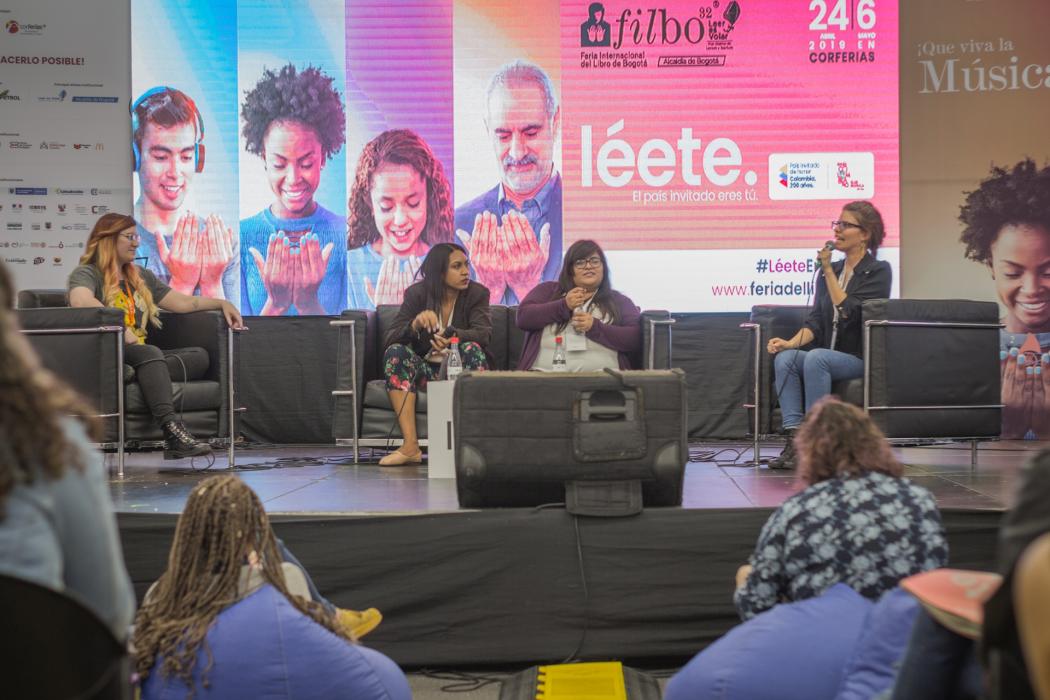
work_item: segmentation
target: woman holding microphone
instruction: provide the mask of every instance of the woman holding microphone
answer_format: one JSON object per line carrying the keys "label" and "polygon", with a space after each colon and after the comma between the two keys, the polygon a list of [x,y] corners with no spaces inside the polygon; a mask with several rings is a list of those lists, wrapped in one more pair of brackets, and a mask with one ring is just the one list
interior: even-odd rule
{"label": "woman holding microphone", "polygon": [[[885,237],[885,228],[880,212],[867,201],[853,201],[844,206],[838,219],[832,222],[834,240],[818,252],[821,273],[817,279],[814,305],[802,328],[789,339],[774,337],[767,342],[767,351],[774,356],[775,387],[782,411],[782,427],[790,438],[782,454],[768,464],[773,469],[794,469],[796,460],[794,435],[806,412],[821,398],[830,393],[833,381],[856,378],[863,375],[863,358],[861,306],[865,300],[889,297],[893,273],[888,262],[875,259],[878,249]],[[832,249],[845,253],[844,260],[831,263]],[[799,349],[811,343],[816,347],[810,350]]]}

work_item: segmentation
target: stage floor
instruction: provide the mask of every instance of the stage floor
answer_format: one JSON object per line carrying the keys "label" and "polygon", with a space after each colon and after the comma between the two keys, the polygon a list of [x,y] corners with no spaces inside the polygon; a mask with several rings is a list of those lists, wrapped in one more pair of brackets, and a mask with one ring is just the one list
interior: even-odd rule
{"label": "stage floor", "polygon": [[[425,467],[380,468],[366,449],[361,452],[362,463],[354,466],[348,447],[289,445],[239,449],[236,458],[238,474],[258,493],[269,513],[302,514],[377,515],[439,513],[459,510],[453,479],[428,479]],[[1024,462],[1046,444],[1034,442],[1006,441],[981,444],[977,468],[971,470],[969,446],[952,444],[894,449],[899,459],[907,465],[906,475],[932,492],[942,507],[981,510],[1003,510],[1010,506]],[[774,508],[802,487],[791,473],[744,465],[751,456],[750,444],[717,442],[691,445],[692,460],[686,470],[683,508]],[[225,452],[220,452],[210,470],[195,470],[188,460],[164,462],[161,452],[127,453],[124,479],[111,478],[111,492],[118,513],[179,513],[192,486],[203,477],[226,470]],[[778,455],[781,443],[764,443],[763,457]],[[115,456],[108,455],[109,462],[115,465]],[[732,462],[739,455],[741,464]]]}

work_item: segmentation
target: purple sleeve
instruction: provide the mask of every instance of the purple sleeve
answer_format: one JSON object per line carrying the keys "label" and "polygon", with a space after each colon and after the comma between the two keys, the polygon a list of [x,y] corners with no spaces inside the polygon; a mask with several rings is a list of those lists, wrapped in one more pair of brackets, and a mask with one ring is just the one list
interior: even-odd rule
{"label": "purple sleeve", "polygon": [[553,323],[569,322],[572,313],[562,298],[550,299],[557,289],[557,282],[549,282],[538,285],[521,301],[516,314],[516,323],[520,329],[528,331],[538,331]]}
{"label": "purple sleeve", "polygon": [[641,346],[641,339],[640,310],[629,298],[619,293],[616,298],[620,308],[620,320],[616,325],[608,324],[596,319],[587,333],[588,338],[618,352],[625,353],[631,353],[639,351]]}

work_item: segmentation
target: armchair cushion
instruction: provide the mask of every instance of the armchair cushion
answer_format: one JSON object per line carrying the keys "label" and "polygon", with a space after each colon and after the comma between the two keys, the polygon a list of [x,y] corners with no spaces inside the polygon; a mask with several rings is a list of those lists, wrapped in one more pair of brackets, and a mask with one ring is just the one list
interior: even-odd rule
{"label": "armchair cushion", "polygon": [[[365,386],[364,404],[366,408],[371,408],[380,409],[392,412],[390,401],[384,380],[372,380]],[[426,413],[427,405],[426,391],[417,392],[416,407],[417,412]]]}
{"label": "armchair cushion", "polygon": [[29,289],[25,290],[19,290],[17,298],[17,308],[22,309],[51,308],[58,307],[68,307],[68,292],[64,289]]}
{"label": "armchair cushion", "polygon": [[[213,411],[221,404],[223,399],[221,386],[217,382],[205,380],[184,382],[172,382],[173,396],[173,403],[176,413],[196,411]],[[141,391],[141,387],[136,381],[125,386],[125,410],[127,414],[150,414],[150,410]]]}
{"label": "armchair cushion", "polygon": [[864,383],[863,377],[837,381],[832,383],[832,393],[845,402],[862,407],[863,405]]}

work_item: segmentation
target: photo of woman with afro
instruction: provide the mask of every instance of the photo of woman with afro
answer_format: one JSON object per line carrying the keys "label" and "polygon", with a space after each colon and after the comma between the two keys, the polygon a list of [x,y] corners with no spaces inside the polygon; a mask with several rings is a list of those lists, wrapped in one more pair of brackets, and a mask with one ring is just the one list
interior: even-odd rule
{"label": "photo of woman with afro", "polygon": [[325,163],[340,151],[345,141],[345,112],[341,97],[331,79],[314,66],[299,71],[289,63],[278,71],[266,70],[254,88],[247,92],[242,105],[243,134],[246,151],[261,157],[274,202],[257,214],[240,222],[242,285],[242,308],[244,315],[287,315],[338,314],[347,306],[345,224],[342,217],[324,208],[314,198]]}
{"label": "photo of woman with afro", "polygon": [[1001,334],[1000,358],[1002,365],[1003,439],[1050,439],[1050,277],[1050,165],[1040,169],[1032,159],[1024,159],[1011,169],[995,167],[977,189],[967,193],[959,217],[965,226],[961,238],[966,247],[965,257],[988,266],[1000,305],[1005,309],[1004,328]]}

